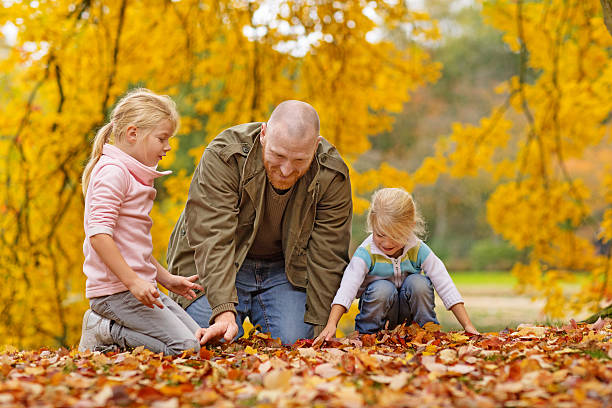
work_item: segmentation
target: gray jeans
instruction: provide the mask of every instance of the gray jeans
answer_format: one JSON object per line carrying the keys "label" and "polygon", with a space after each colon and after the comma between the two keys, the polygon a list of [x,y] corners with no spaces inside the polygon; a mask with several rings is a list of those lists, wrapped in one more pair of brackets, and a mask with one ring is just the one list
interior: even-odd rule
{"label": "gray jeans", "polygon": [[111,326],[111,336],[117,345],[123,348],[130,348],[143,346],[155,353],[163,352],[168,355],[177,355],[188,349],[200,350],[200,346],[195,336],[195,332],[199,329],[199,325],[176,303],[161,291],[159,299],[164,306],[163,310],[156,306],[152,309],[147,307],[134,297],[131,292],[126,291],[111,295],[98,297],[90,299],[90,307],[96,313],[115,322]]}

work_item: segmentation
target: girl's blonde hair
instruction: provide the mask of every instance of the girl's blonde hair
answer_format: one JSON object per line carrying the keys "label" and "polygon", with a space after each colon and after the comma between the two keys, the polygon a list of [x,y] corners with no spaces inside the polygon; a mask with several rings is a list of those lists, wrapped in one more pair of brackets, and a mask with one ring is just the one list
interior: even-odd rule
{"label": "girl's blonde hair", "polygon": [[167,95],[158,95],[145,88],[138,88],[129,92],[117,103],[110,116],[110,122],[99,129],[94,139],[93,146],[89,161],[84,170],[82,178],[82,189],[85,196],[86,194],[92,170],[101,157],[104,144],[111,142],[113,136],[113,143],[123,140],[129,126],[133,126],[146,131],[151,131],[163,121],[168,120],[172,125],[172,132],[175,133],[179,125],[179,115],[177,111],[175,102]]}
{"label": "girl's blonde hair", "polygon": [[400,243],[404,243],[413,235],[420,238],[424,238],[426,231],[425,223],[416,206],[411,194],[400,188],[384,188],[376,191],[373,195],[367,219],[368,228],[368,232],[372,233],[373,231],[386,236],[396,242]]}

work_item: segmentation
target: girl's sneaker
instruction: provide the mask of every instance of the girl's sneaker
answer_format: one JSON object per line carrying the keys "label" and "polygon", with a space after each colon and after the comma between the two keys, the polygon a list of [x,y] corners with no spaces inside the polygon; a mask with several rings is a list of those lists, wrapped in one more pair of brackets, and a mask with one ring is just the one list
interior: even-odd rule
{"label": "girl's sneaker", "polygon": [[99,315],[89,308],[84,314],[82,326],[82,333],[78,349],[81,353],[87,350],[93,351],[98,347],[112,345],[114,342],[110,333],[110,320]]}

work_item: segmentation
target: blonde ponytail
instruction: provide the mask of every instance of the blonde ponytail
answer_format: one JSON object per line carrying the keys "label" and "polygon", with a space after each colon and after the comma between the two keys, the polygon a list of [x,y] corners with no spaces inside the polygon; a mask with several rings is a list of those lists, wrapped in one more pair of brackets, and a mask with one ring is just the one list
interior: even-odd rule
{"label": "blonde ponytail", "polygon": [[89,161],[86,166],[83,173],[82,180],[82,190],[84,195],[86,195],[90,177],[92,172],[93,168],[99,160],[102,154],[104,144],[108,142],[112,133],[113,125],[111,121],[98,130],[98,131],[95,137],[93,146]]}

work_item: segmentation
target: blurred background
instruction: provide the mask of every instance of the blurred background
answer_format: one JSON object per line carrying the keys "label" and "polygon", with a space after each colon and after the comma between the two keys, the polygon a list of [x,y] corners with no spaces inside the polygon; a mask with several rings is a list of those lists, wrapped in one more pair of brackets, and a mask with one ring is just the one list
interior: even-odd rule
{"label": "blurred background", "polygon": [[[605,0],[549,0],[311,1],[258,0],[54,1],[3,1],[0,8],[0,151],[0,343],[18,347],[73,346],[79,339],[82,314],[87,307],[82,270],[83,208],[80,179],[96,130],[106,122],[115,102],[129,89],[142,86],[174,97],[183,119],[171,153],[159,165],[174,172],[158,182],[156,204],[152,213],[155,255],[163,264],[169,235],[184,205],[192,173],[206,144],[224,128],[249,121],[265,121],[276,104],[288,98],[311,102],[321,116],[321,134],[336,146],[350,166],[355,208],[351,252],[365,237],[365,213],[372,190],[384,186],[401,186],[412,192],[428,224],[427,243],[446,265],[463,296],[474,323],[482,331],[494,331],[525,322],[553,323],[568,317],[582,318],[611,304],[610,245],[612,234],[611,114],[612,110],[612,38],[604,23]],[[451,313],[436,307],[444,330],[460,330]],[[355,307],[342,321],[339,334],[351,332]]]}

